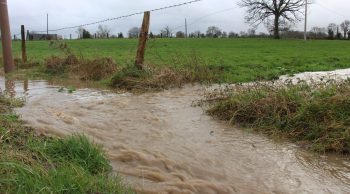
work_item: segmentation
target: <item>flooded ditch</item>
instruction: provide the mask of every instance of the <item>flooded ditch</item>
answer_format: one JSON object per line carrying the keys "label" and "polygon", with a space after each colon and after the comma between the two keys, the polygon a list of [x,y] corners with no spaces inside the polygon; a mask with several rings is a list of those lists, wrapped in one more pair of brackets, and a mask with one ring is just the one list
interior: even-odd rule
{"label": "flooded ditch", "polygon": [[13,96],[25,97],[26,105],[22,108],[16,110],[27,124],[36,128],[39,133],[61,136],[77,133],[84,133],[96,142],[104,146],[115,172],[118,173],[140,193],[188,193],[211,194],[242,193],[350,193],[350,162],[349,158],[334,155],[322,156],[310,153],[288,143],[276,143],[260,135],[247,132],[241,129],[236,129],[222,122],[217,121],[206,115],[201,108],[191,106],[193,101],[199,99],[204,91],[202,86],[188,86],[163,92],[135,95],[127,93],[119,94],[106,91],[90,89],[80,89],[72,93],[58,91],[60,87],[50,85],[44,81],[7,81],[1,78],[0,83],[1,88]]}

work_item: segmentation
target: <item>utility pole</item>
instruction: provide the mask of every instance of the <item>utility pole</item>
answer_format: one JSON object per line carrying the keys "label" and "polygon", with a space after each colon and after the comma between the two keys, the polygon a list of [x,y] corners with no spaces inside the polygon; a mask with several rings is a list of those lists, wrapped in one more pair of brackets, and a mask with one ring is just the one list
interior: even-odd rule
{"label": "utility pole", "polygon": [[49,40],[49,16],[47,13],[47,40]]}
{"label": "utility pole", "polygon": [[12,54],[12,48],[11,35],[9,21],[8,8],[7,4],[7,0],[0,0],[0,24],[2,39],[2,47],[3,55],[4,69],[5,73],[9,73],[13,71],[15,67]]}
{"label": "utility pole", "polygon": [[307,41],[307,18],[308,12],[307,14],[308,8],[308,0],[305,0],[305,17],[304,32],[304,40]]}
{"label": "utility pole", "polygon": [[185,38],[188,38],[188,32],[187,23],[187,19],[185,17]]}

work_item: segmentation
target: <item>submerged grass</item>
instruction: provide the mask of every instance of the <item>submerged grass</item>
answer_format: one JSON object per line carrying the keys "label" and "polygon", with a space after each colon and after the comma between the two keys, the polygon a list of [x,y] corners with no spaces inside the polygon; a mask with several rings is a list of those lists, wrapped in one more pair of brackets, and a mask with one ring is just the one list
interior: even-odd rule
{"label": "submerged grass", "polygon": [[14,101],[0,95],[0,104],[2,108],[0,113],[0,189],[1,193],[68,193],[76,194],[97,193],[134,193],[132,190],[123,184],[120,178],[111,174],[111,168],[101,147],[97,145],[90,143],[86,137],[81,135],[75,135],[61,139],[45,137],[36,135],[30,128],[24,126],[18,116],[12,113],[12,108],[22,104]]}
{"label": "submerged grass", "polygon": [[274,86],[261,84],[246,86],[238,86],[231,92],[226,92],[225,95],[220,95],[216,98],[212,96],[208,100],[211,106],[207,113],[220,119],[229,121],[233,124],[237,124],[271,136],[285,137],[295,142],[299,142],[316,151],[321,152],[329,152],[350,153],[350,80],[343,82],[337,82],[319,83],[312,85],[302,83],[294,85],[292,84],[285,86]]}

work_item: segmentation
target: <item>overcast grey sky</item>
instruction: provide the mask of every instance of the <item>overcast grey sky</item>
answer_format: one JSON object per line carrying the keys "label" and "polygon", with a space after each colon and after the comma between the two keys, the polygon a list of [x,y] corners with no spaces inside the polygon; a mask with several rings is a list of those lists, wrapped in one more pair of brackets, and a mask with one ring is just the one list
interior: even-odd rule
{"label": "overcast grey sky", "polygon": [[[55,29],[68,26],[73,26],[132,13],[185,2],[188,0],[85,0],[8,0],[10,18],[12,34],[16,34],[20,32],[20,25],[24,24],[28,30],[46,30],[46,13],[49,13],[49,29]],[[237,6],[238,0],[203,0],[202,2],[157,12],[151,13],[151,31],[158,33],[160,29],[167,25],[173,28],[183,25],[185,17],[190,24],[197,19],[207,15],[227,9],[233,9],[206,17],[189,26],[189,32],[197,30],[205,31],[208,26],[215,25],[228,32],[233,31],[237,32],[244,31],[251,28],[244,20],[245,10]],[[309,28],[316,26],[326,27],[330,22],[339,23],[346,19],[350,19],[350,0],[313,0],[314,4],[310,6],[309,17],[310,21]],[[103,23],[111,28],[113,34],[120,32],[126,33],[132,26],[140,26],[142,19],[142,15],[138,15],[129,18]],[[70,33],[76,36],[76,29],[57,32],[67,37]],[[86,28],[93,33],[97,30],[97,25]],[[303,25],[301,21],[295,28],[301,30]],[[257,31],[267,31],[262,25]],[[184,30],[182,27],[177,30]]]}

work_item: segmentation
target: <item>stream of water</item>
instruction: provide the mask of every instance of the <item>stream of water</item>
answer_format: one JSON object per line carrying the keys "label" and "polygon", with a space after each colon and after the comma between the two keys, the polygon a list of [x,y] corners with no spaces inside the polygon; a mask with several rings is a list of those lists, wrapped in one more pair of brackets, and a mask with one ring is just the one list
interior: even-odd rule
{"label": "stream of water", "polygon": [[288,143],[276,143],[261,135],[250,133],[215,120],[205,114],[201,108],[191,106],[193,101],[199,99],[203,91],[203,86],[187,86],[183,88],[170,90],[162,92],[137,95],[127,93],[121,94],[91,89],[80,89],[72,93],[58,91],[60,87],[53,86],[44,81],[12,81],[1,78],[0,83],[1,89],[13,96],[25,97],[27,105],[16,110],[27,124],[35,128],[38,133],[61,136],[77,133],[84,133],[94,141],[104,146],[115,172],[119,174],[140,193],[150,194],[157,193],[211,194],[246,193],[350,193],[350,162],[349,158],[334,155],[322,156],[310,153]]}

